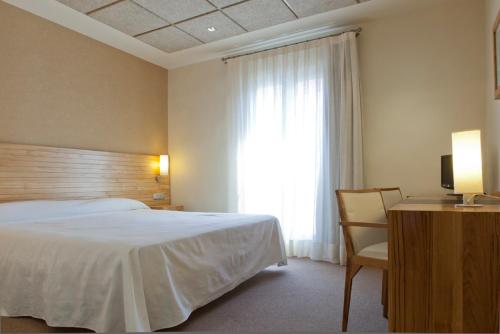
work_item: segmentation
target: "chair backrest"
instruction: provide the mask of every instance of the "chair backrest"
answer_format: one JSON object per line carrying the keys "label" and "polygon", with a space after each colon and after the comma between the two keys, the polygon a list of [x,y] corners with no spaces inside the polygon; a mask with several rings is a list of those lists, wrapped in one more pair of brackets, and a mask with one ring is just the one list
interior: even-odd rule
{"label": "chair backrest", "polygon": [[[337,198],[341,220],[343,222],[382,223],[387,223],[387,217],[381,193],[379,189],[368,189],[364,190],[336,190]],[[352,226],[343,228],[347,252],[348,257],[355,255],[361,250],[366,247],[374,244],[387,241],[388,237],[387,229],[376,228],[356,227]]]}
{"label": "chair backrest", "polygon": [[386,211],[404,199],[403,198],[401,191],[399,187],[395,187],[393,188],[379,188],[380,191],[382,195],[382,197]]}

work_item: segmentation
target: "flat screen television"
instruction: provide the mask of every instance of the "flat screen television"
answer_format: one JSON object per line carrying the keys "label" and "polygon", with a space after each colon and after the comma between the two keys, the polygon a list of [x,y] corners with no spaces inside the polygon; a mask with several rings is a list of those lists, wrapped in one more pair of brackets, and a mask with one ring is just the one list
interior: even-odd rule
{"label": "flat screen television", "polygon": [[447,189],[454,189],[453,167],[452,157],[451,153],[450,155],[445,155],[441,156],[441,187]]}

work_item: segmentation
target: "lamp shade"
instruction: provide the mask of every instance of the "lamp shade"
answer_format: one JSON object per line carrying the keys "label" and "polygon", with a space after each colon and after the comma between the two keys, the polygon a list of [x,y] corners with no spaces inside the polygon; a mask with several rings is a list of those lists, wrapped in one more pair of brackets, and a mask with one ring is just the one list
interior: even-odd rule
{"label": "lamp shade", "polygon": [[454,189],[455,193],[464,194],[474,194],[483,193],[482,159],[481,148],[481,134],[480,130],[473,130],[469,131],[457,132],[452,133],[453,168],[454,178]]}
{"label": "lamp shade", "polygon": [[167,155],[160,155],[160,162],[159,167],[160,171],[160,175],[164,176],[168,175],[169,165],[169,156]]}

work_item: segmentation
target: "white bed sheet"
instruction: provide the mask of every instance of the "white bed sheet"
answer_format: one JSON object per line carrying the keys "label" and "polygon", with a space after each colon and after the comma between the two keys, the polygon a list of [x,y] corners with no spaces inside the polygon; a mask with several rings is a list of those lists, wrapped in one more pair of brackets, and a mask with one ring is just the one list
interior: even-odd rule
{"label": "white bed sheet", "polygon": [[199,213],[151,210],[137,205],[132,208],[118,206],[111,210],[100,212],[72,210],[47,217],[37,218],[31,213],[24,219],[2,221],[0,207],[0,316],[30,316],[43,319],[50,325],[56,326],[89,328],[98,332],[118,331],[123,332],[152,331],[177,325],[186,320],[192,311],[212,301],[272,264],[286,264],[285,250],[278,221],[273,216],[255,215]]}

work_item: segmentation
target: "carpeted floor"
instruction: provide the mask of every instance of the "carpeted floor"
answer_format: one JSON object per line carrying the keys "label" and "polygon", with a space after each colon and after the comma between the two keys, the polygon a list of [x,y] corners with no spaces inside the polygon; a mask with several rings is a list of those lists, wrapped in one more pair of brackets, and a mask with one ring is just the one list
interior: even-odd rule
{"label": "carpeted floor", "polygon": [[[186,322],[168,331],[244,331],[248,332],[263,331],[318,331],[339,332],[341,327],[344,280],[344,267],[302,259],[289,259],[289,265],[282,267],[273,266],[262,272],[219,299],[194,312]],[[379,332],[387,331],[387,321],[382,315],[383,309],[380,300],[382,275],[381,271],[363,268],[354,279],[348,330],[356,332],[374,331]]]}
{"label": "carpeted floor", "polygon": [[[318,262],[302,259],[289,259],[289,265],[282,267],[273,266],[262,272],[219,299],[194,312],[186,322],[174,328],[167,329],[164,331],[234,331],[255,332],[270,331],[277,332],[300,331],[316,331],[339,332],[341,327],[344,280],[344,267],[322,262]],[[387,330],[387,321],[382,315],[382,307],[380,300],[382,271],[363,268],[354,279],[349,326],[349,331],[358,332],[383,332]],[[4,319],[2,324],[4,332],[74,332],[78,329],[50,328],[42,321],[34,319],[11,319]]]}

